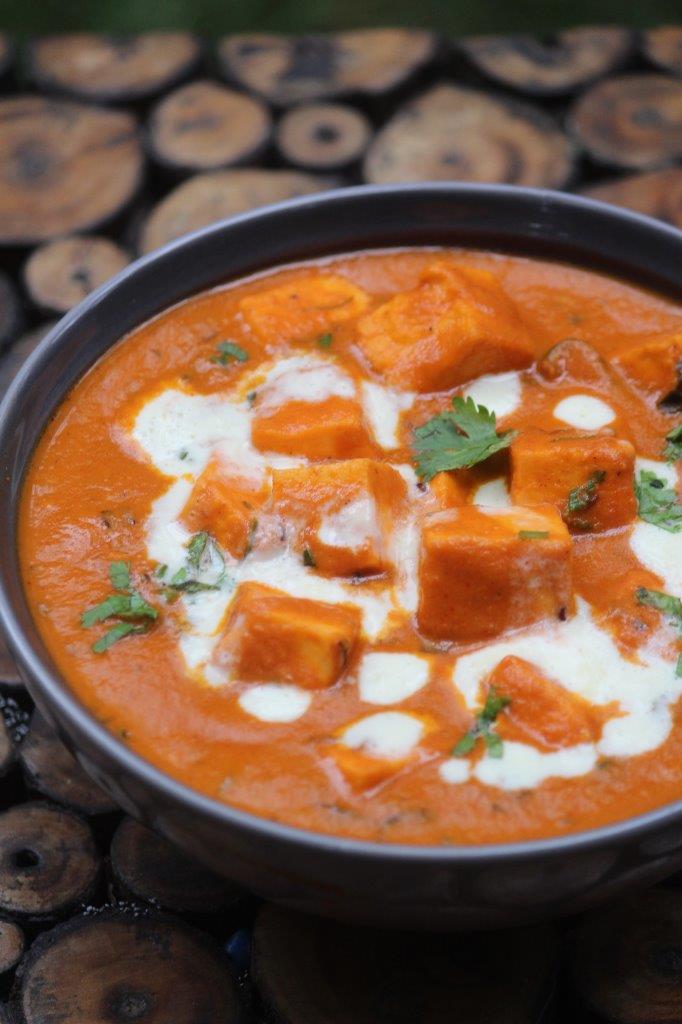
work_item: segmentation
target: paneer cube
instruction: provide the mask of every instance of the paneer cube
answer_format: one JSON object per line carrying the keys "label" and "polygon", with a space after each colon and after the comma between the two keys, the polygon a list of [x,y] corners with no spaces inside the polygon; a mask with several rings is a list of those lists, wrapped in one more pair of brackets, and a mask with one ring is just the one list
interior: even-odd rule
{"label": "paneer cube", "polygon": [[381,573],[390,568],[387,549],[391,530],[406,495],[406,484],[398,472],[387,464],[367,459],[351,459],[317,466],[273,471],[273,508],[296,530],[295,543],[297,549],[317,571],[334,576],[364,575]]}
{"label": "paneer cube", "polygon": [[429,482],[429,489],[437,507],[441,509],[447,509],[465,504],[467,496],[467,489],[462,484],[456,473],[444,471],[436,474]]}
{"label": "paneer cube", "polygon": [[267,499],[269,489],[266,481],[249,479],[240,474],[238,468],[227,465],[218,459],[213,459],[196,481],[181,517],[184,524],[192,533],[206,531],[211,534],[222,548],[238,559],[245,554],[257,517],[258,510]]}
{"label": "paneer cube", "polygon": [[420,631],[430,639],[463,643],[483,641],[547,618],[564,618],[573,608],[572,585],[572,540],[560,516],[553,506],[496,508],[483,509],[470,505],[426,516],[422,529],[417,620]]}
{"label": "paneer cube", "polygon": [[547,432],[530,428],[521,432],[511,444],[511,500],[518,505],[553,504],[559,510],[572,533],[606,531],[633,521],[638,513],[634,489],[635,450],[629,441],[611,436],[567,431]]}
{"label": "paneer cube", "polygon": [[537,371],[545,380],[578,384],[589,387],[609,391],[612,385],[614,374],[598,351],[593,346],[579,338],[568,338],[559,342],[546,352],[537,364]]}
{"label": "paneer cube", "polygon": [[567,690],[558,683],[548,678],[534,664],[515,656],[507,656],[499,663],[488,678],[488,685],[493,687],[498,695],[506,697],[510,702],[497,721],[497,731],[503,738],[528,743],[543,751],[548,751],[597,741],[600,730],[599,717],[584,698]]}
{"label": "paneer cube", "polygon": [[310,689],[320,689],[332,686],[342,675],[357,639],[360,628],[360,613],[358,608],[293,597],[286,593],[254,582],[243,582],[238,588],[224,632],[213,654],[213,664],[237,680],[289,683]]}
{"label": "paneer cube", "polygon": [[358,321],[358,344],[369,364],[391,384],[421,392],[444,390],[482,375],[527,367],[533,360],[533,351],[528,333],[513,302],[506,296],[495,277],[485,271],[457,265],[452,259],[437,259],[423,272],[416,289],[396,295]]}
{"label": "paneer cube", "polygon": [[333,396],[319,402],[292,401],[263,411],[256,409],[252,425],[252,443],[260,450],[305,457],[313,460],[349,458],[372,455],[375,450],[360,404],[355,400]]}
{"label": "paneer cube", "polygon": [[242,299],[240,303],[240,310],[251,328],[267,343],[314,341],[337,325],[364,312],[368,304],[368,296],[359,288],[341,276],[321,274],[298,280],[253,294]]}
{"label": "paneer cube", "polygon": [[640,388],[656,397],[659,402],[682,386],[682,332],[677,332],[658,335],[632,345],[615,357],[615,361],[629,379]]}
{"label": "paneer cube", "polygon": [[337,735],[337,741],[329,751],[336,764],[351,787],[356,790],[372,789],[395,775],[409,762],[418,758],[420,743],[433,726],[426,717],[410,712],[391,710],[361,718],[341,729]]}

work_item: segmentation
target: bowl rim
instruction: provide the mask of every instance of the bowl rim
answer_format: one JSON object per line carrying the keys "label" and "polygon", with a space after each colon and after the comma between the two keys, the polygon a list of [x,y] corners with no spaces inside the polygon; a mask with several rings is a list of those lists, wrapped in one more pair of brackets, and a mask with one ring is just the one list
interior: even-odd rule
{"label": "bowl rim", "polygon": [[[636,838],[658,827],[682,818],[682,798],[621,821],[551,837],[502,843],[437,845],[382,842],[319,832],[272,820],[238,808],[195,790],[145,759],[107,729],[69,687],[67,681],[38,651],[25,631],[7,591],[4,569],[0,566],[0,626],[11,651],[47,706],[56,708],[59,728],[69,736],[86,735],[121,772],[140,778],[150,791],[160,791],[167,800],[220,826],[227,826],[255,839],[271,840],[323,854],[383,861],[458,865],[562,856],[574,850],[585,850]],[[236,225],[248,225],[293,209],[313,208],[372,194],[390,197],[417,194],[463,199],[508,196],[545,206],[555,204],[652,231],[682,248],[682,231],[649,216],[586,197],[550,190],[499,184],[456,182],[421,182],[392,185],[363,185],[338,188],[264,206],[206,225],[138,258],[80,302],[51,328],[13,378],[0,404],[0,437],[20,408],[25,382],[34,375],[80,318],[139,271],[212,235],[218,236]],[[57,405],[51,407],[43,423],[44,427]],[[287,264],[282,261],[263,271]]]}

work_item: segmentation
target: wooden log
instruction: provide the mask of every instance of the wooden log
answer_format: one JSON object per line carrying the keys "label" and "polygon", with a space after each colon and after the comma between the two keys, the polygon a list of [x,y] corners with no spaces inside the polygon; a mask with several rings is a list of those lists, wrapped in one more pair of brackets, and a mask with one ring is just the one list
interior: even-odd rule
{"label": "wooden log", "polygon": [[537,1022],[553,988],[557,955],[557,940],[552,928],[541,927],[463,937],[364,930],[314,919],[266,905],[260,909],[255,923],[252,951],[252,976],[263,1003],[276,1020],[290,1024],[415,1024],[449,1024],[454,1020],[473,1024],[525,1022]]}
{"label": "wooden log", "polygon": [[140,185],[144,162],[135,118],[127,112],[95,108],[71,102],[31,96],[22,96],[0,101],[0,245],[27,246],[58,236],[95,228],[109,221],[125,209]]}
{"label": "wooden log", "polygon": [[385,95],[404,85],[433,59],[437,51],[437,37],[426,30],[399,29],[368,29],[326,34],[294,36],[261,34],[225,36],[218,44],[218,58],[226,77],[280,107],[300,102],[357,95],[373,97]]}
{"label": "wooden log", "polygon": [[276,139],[278,150],[286,162],[307,170],[322,172],[340,171],[356,163],[362,158],[371,138],[372,128],[369,119],[357,109],[346,105],[327,103],[316,103],[297,106],[283,115],[278,125]]}
{"label": "wooden log", "polygon": [[189,232],[214,222],[266,204],[324,190],[332,185],[329,181],[296,171],[245,169],[208,172],[191,178],[172,191],[154,207],[142,227],[139,247],[142,253],[149,252]]}
{"label": "wooden log", "polygon": [[581,190],[581,194],[595,199],[621,206],[655,217],[682,228],[682,168],[676,167],[657,171],[627,176],[590,186]]}
{"label": "wooden log", "polygon": [[19,754],[28,787],[32,790],[61,804],[87,815],[101,814],[116,810],[116,803],[86,773],[38,711],[34,711],[26,738],[22,742]]}
{"label": "wooden log", "polygon": [[223,914],[243,899],[243,890],[195,862],[166,840],[131,818],[125,817],[115,832],[110,851],[112,870],[125,895],[139,898],[171,910],[196,914]]}
{"label": "wooden log", "polygon": [[113,36],[83,32],[42,37],[33,41],[28,47],[28,67],[31,80],[44,92],[55,92],[96,102],[123,103],[151,98],[181,82],[195,71],[202,57],[202,48],[198,38],[188,32],[161,32],[146,32],[136,36]]}
{"label": "wooden log", "polygon": [[369,183],[382,184],[429,180],[464,180],[556,188],[566,185],[574,170],[574,147],[550,118],[535,108],[519,102],[494,97],[472,89],[441,83],[402,107],[377,135],[369,149],[364,165],[364,177]]}
{"label": "wooden log", "polygon": [[94,890],[100,867],[100,862],[89,826],[70,811],[36,802],[14,806],[0,814],[0,914],[38,920],[64,915],[77,905],[89,899]]}
{"label": "wooden log", "polygon": [[15,967],[22,957],[25,946],[25,937],[22,928],[16,923],[0,919],[0,975],[10,971]]}
{"label": "wooden log", "polygon": [[148,127],[149,146],[152,157],[164,168],[181,172],[205,171],[241,164],[254,159],[263,152],[271,139],[272,123],[268,109],[262,101],[213,82],[207,80],[190,83],[178,89],[160,101],[151,114]]}
{"label": "wooden log", "polygon": [[48,314],[61,314],[65,313],[98,287],[125,267],[130,261],[130,257],[122,248],[104,236],[72,236],[45,243],[34,251],[24,265],[22,273],[24,287],[32,303],[39,309]]}
{"label": "wooden log", "polygon": [[529,35],[487,36],[465,38],[457,44],[477,70],[501,85],[539,97],[549,97],[571,93],[590,82],[611,72],[622,65],[632,50],[634,33],[626,29],[614,26],[589,26],[569,29],[558,33],[547,42]]}
{"label": "wooden log", "polygon": [[[0,360],[0,399],[4,394],[10,383],[27,358],[46,334],[54,326],[55,320],[37,327],[23,335],[4,354]],[[4,684],[21,685],[22,681],[12,657],[1,635],[0,638],[0,682]]]}
{"label": "wooden log", "polygon": [[580,997],[599,1017],[615,1024],[678,1024],[682,1005],[682,892],[674,889],[651,889],[602,909],[593,911],[581,919],[571,936],[570,952],[573,981]]}
{"label": "wooden log", "polygon": [[670,165],[682,156],[682,82],[669,76],[653,74],[630,74],[602,81],[590,88],[577,100],[569,114],[568,125],[570,131],[596,163],[636,170],[652,170]]}
{"label": "wooden log", "polygon": [[209,937],[177,921],[157,916],[139,916],[110,912],[92,916],[77,917],[42,934],[33,945],[17,972],[12,1002],[19,1024],[186,1024],[235,1024],[242,1018],[237,990],[227,959]]}
{"label": "wooden log", "polygon": [[10,36],[5,33],[0,33],[0,84],[5,85],[10,78],[15,58],[15,46],[13,41]]}
{"label": "wooden log", "polygon": [[682,25],[664,25],[644,31],[642,41],[642,48],[645,55],[652,63],[662,70],[682,76]]}
{"label": "wooden log", "polygon": [[0,272],[0,349],[5,347],[17,338],[21,331],[24,317],[18,291],[13,281],[7,274]]}

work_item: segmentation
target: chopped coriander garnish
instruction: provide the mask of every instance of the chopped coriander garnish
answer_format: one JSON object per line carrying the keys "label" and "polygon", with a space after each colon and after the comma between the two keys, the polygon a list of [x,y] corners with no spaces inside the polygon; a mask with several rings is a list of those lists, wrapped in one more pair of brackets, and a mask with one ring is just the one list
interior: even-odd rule
{"label": "chopped coriander garnish", "polygon": [[249,408],[252,408],[257,396],[257,392],[254,390],[247,393],[246,397],[247,403]]}
{"label": "chopped coriander garnish", "polygon": [[146,632],[150,625],[158,616],[158,611],[136,590],[131,587],[129,563],[121,561],[110,563],[109,576],[112,584],[118,592],[107,596],[104,600],[81,614],[81,625],[85,628],[90,628],[96,624],[112,618],[126,620],[117,623],[92,646],[94,653],[103,653],[116,642],[127,635]]}
{"label": "chopped coriander garnish", "polygon": [[109,576],[112,586],[117,590],[128,590],[130,586],[130,567],[128,563],[124,561],[118,561],[110,564],[109,571]]}
{"label": "chopped coriander garnish", "polygon": [[583,511],[592,506],[596,501],[598,496],[597,491],[598,487],[604,480],[606,476],[606,472],[602,470],[593,472],[586,482],[572,489],[569,493],[566,505],[565,514],[569,516],[576,512]]}
{"label": "chopped coriander garnish", "polygon": [[154,573],[157,579],[163,579],[168,569],[168,565],[164,563],[157,566]]}
{"label": "chopped coriander garnish", "polygon": [[456,395],[452,401],[452,410],[437,415],[414,431],[414,445],[417,473],[424,480],[429,480],[439,472],[468,467],[483,461],[495,453],[509,446],[517,431],[511,430],[499,433],[496,429],[496,415],[481,405],[477,405],[471,397],[464,399]]}
{"label": "chopped coriander garnish", "polygon": [[654,608],[668,616],[672,623],[682,635],[682,600],[677,597],[643,587],[639,587],[635,592],[636,600],[640,603]]}
{"label": "chopped coriander garnish", "polygon": [[246,362],[249,358],[249,354],[239,345],[230,341],[221,341],[217,347],[217,354],[210,360],[214,363],[222,365],[228,365],[231,361]]}
{"label": "chopped coriander garnish", "polygon": [[492,728],[500,713],[511,703],[510,699],[497,693],[495,687],[491,686],[488,692],[485,703],[481,711],[476,715],[475,724],[459,741],[453,749],[452,754],[456,757],[463,757],[470,753],[479,739],[483,739],[488,755],[492,758],[501,758],[503,753],[503,740]]}
{"label": "chopped coriander garnish", "polygon": [[673,462],[682,460],[682,423],[670,431],[666,436],[666,445],[663,451],[664,458],[669,462]]}
{"label": "chopped coriander garnish", "polygon": [[333,342],[333,335],[330,333],[325,333],[318,338],[317,343],[321,348],[325,349],[329,349]]}
{"label": "chopped coriander garnish", "polygon": [[312,552],[309,547],[304,547],[302,558],[304,566],[316,568],[316,562]]}
{"label": "chopped coriander garnish", "polygon": [[676,677],[682,677],[682,652],[678,657],[676,665]]}
{"label": "chopped coriander garnish", "polygon": [[133,634],[139,634],[147,631],[147,627],[129,622],[120,622],[107,631],[101,638],[92,645],[92,649],[94,653],[103,653],[119,640],[128,635]]}
{"label": "chopped coriander garnish", "polygon": [[188,458],[189,453],[187,449],[184,449],[179,452],[179,456],[178,456],[180,460],[184,460]]}
{"label": "chopped coriander garnish", "polygon": [[673,489],[666,486],[666,481],[658,478],[654,472],[646,470],[642,470],[635,485],[635,491],[638,503],[638,513],[642,519],[672,533],[676,533],[682,531],[682,506],[679,502],[676,493]]}
{"label": "chopped coriander garnish", "polygon": [[[200,531],[192,536],[186,546],[187,554],[186,565],[179,568],[173,575],[164,590],[167,600],[173,592],[189,594],[220,589],[225,577],[225,562],[223,554],[218,545],[208,532]],[[201,578],[212,570],[214,570],[214,578]]]}
{"label": "chopped coriander garnish", "polygon": [[518,534],[519,539],[526,540],[546,539],[549,538],[549,531],[520,530]]}
{"label": "chopped coriander garnish", "polygon": [[187,546],[188,553],[187,560],[190,566],[198,567],[207,544],[209,540],[209,533],[202,531],[193,536]]}

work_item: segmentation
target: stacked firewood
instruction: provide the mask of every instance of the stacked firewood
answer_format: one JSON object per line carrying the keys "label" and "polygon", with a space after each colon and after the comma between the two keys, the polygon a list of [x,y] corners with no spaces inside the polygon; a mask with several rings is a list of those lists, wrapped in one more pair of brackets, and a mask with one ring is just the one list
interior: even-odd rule
{"label": "stacked firewood", "polygon": [[[542,41],[528,36],[444,40],[429,32],[388,29],[305,36],[241,35],[207,43],[185,32],[152,33],[121,40],[85,33],[32,40],[20,55],[8,38],[0,42],[0,392],[53,322],[134,258],[207,223],[270,202],[348,184],[443,180],[496,182],[574,190],[682,225],[682,27],[668,26],[640,33],[617,27],[576,28]],[[682,889],[671,883],[567,922],[470,937],[378,933],[308,919],[262,904],[187,859],[164,840],[124,816],[89,778],[33,708],[6,650],[0,648],[0,1024],[206,1024],[270,1020],[301,1024],[438,1024],[456,1019],[468,1024],[608,1021],[617,1024],[679,1024],[682,1020]]]}

